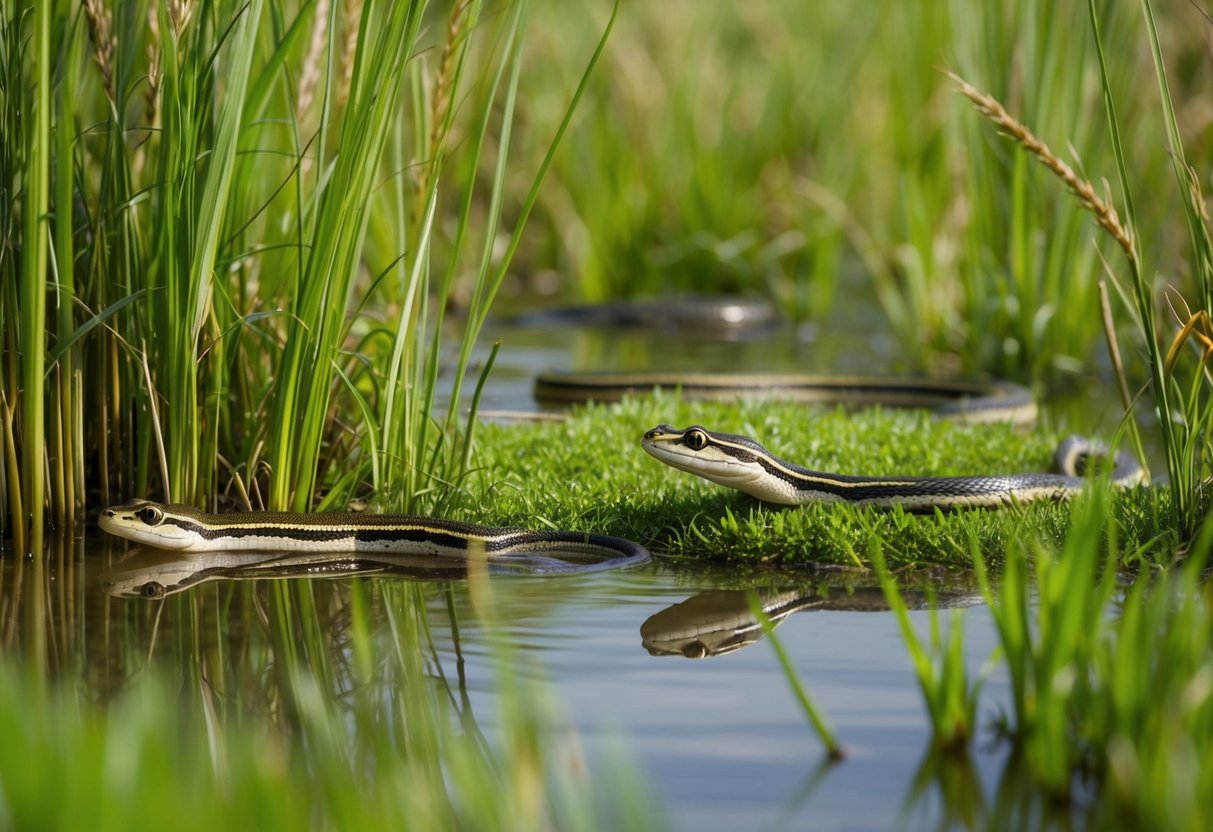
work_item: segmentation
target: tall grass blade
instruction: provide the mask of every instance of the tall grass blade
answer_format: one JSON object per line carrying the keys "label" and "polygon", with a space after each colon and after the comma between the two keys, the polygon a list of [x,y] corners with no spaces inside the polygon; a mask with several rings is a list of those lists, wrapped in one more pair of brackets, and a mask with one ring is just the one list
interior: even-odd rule
{"label": "tall grass blade", "polygon": [[941,638],[937,609],[932,605],[930,612],[930,643],[926,646],[918,635],[910,618],[907,605],[885,560],[880,540],[873,535],[870,547],[870,559],[879,579],[884,596],[897,620],[931,719],[934,745],[941,749],[959,751],[966,747],[975,729],[976,704],[981,684],[970,686],[965,667],[962,618],[959,610],[953,610],[946,645]]}
{"label": "tall grass blade", "polygon": [[[25,515],[16,521],[27,529],[24,548],[26,552],[41,553],[43,546],[44,507],[46,502],[44,466],[46,411],[46,385],[44,380],[46,347],[46,312],[50,208],[50,170],[52,161],[51,124],[52,2],[41,2],[33,10],[33,29],[29,45],[35,58],[31,92],[25,93],[26,115],[18,124],[23,126],[24,156],[23,160],[24,192],[21,207],[23,222],[19,311],[21,355],[20,380],[21,396],[20,401],[22,453],[20,478]],[[22,8],[14,10],[14,14],[25,14]]]}
{"label": "tall grass blade", "polygon": [[315,222],[307,246],[297,306],[289,325],[274,398],[271,464],[274,473],[270,498],[272,507],[308,510],[314,495],[324,431],[333,384],[336,351],[347,333],[346,309],[358,265],[368,218],[371,191],[394,108],[398,103],[405,64],[418,35],[424,3],[407,2],[372,11],[374,4],[366,4],[358,35],[353,81],[340,136],[341,151],[319,185]]}
{"label": "tall grass blade", "polygon": [[763,630],[766,640],[770,643],[786,679],[801,709],[825,747],[829,760],[841,760],[845,756],[845,752],[825,717],[816,706],[807,692],[781,642],[775,634],[773,624],[762,608],[761,601],[755,593],[749,593],[748,600],[751,612]]}

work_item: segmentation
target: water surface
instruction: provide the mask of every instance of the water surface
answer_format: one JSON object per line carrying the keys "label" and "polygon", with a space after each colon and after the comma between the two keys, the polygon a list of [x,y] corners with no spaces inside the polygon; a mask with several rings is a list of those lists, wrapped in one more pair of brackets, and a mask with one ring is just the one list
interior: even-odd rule
{"label": "water surface", "polygon": [[[435,645],[429,667],[489,738],[498,732],[496,660],[501,636],[516,652],[520,672],[550,684],[554,707],[541,710],[554,732],[582,749],[591,772],[618,763],[619,750],[677,829],[866,829],[979,826],[996,819],[1039,819],[1044,810],[1030,790],[1022,790],[1003,743],[983,734],[969,758],[938,763],[930,748],[930,726],[895,616],[879,609],[879,593],[855,576],[708,567],[659,558],[636,568],[556,576],[499,575],[489,578],[495,613],[491,624],[483,620],[460,570],[423,574],[286,579],[311,588],[305,595],[340,657],[347,648],[351,580],[386,586],[405,581],[419,588],[408,597],[422,609]],[[93,528],[52,554],[40,586],[8,556],[0,569],[0,632],[11,649],[45,649],[57,674],[76,678],[90,701],[102,702],[130,686],[147,664],[181,661],[183,642],[212,660],[255,648],[272,652],[262,619],[273,581],[210,581],[161,600],[113,597],[102,578],[126,550]],[[894,344],[868,328],[862,310],[830,331],[782,326],[726,340],[718,334],[500,325],[488,332],[504,344],[484,399],[485,408],[535,411],[530,379],[541,369],[785,370],[850,373],[898,373]],[[799,676],[835,728],[847,758],[831,766],[792,694],[770,644],[752,634],[688,642],[655,656],[652,628],[673,607],[729,603],[727,592],[755,591],[799,597],[776,630]],[[984,667],[997,639],[988,609],[978,603],[962,610],[966,655],[972,674]],[[1108,428],[1119,415],[1106,396],[1082,389],[1066,417],[1076,429]],[[988,725],[1009,699],[1005,674],[997,667],[985,679],[981,725]],[[31,592],[43,596],[47,617],[39,624],[20,611]],[[948,575],[934,583],[964,602],[963,578]],[[382,617],[373,621],[377,643],[390,650],[394,633]],[[928,613],[910,613],[920,633],[928,631]]]}
{"label": "water surface", "polygon": [[[220,700],[256,710],[265,694],[252,674],[232,691],[241,652],[268,652],[265,668],[282,660],[258,612],[272,608],[275,586],[311,587],[306,594],[339,666],[348,650],[350,580],[364,581],[388,599],[387,587],[406,582],[418,592],[404,596],[422,608],[435,645],[428,666],[491,742],[500,729],[496,696],[500,641],[511,644],[517,672],[543,681],[551,695],[536,705],[544,722],[584,755],[589,776],[624,759],[679,830],[802,828],[879,829],[944,823],[959,817],[978,823],[1003,787],[1004,745],[979,741],[967,768],[949,763],[938,772],[926,762],[931,732],[895,616],[880,609],[881,594],[857,575],[711,568],[663,560],[612,571],[546,576],[504,574],[488,577],[493,620],[483,620],[468,581],[442,573],[429,580],[421,572],[353,578],[332,570],[323,578],[300,577],[237,581],[214,579],[158,600],[112,596],[111,578],[131,562],[126,546],[92,530],[51,561],[44,585],[51,659],[60,675],[74,676],[87,701],[103,702],[134,685],[149,664],[188,676],[200,665]],[[732,606],[734,624],[740,616],[734,596],[750,589],[767,599],[794,599],[775,630],[801,679],[834,726],[848,756],[832,765],[797,704],[769,643],[753,632],[733,640],[719,656],[700,646],[653,656],[653,625],[641,636],[646,621],[666,622],[676,604],[693,612]],[[975,673],[995,646],[992,622],[961,575],[936,580],[945,602],[961,604],[968,662]],[[1008,701],[1005,676],[996,669],[985,682],[986,707]],[[32,590],[28,572],[17,582],[8,558],[1,581],[8,610],[20,583]],[[373,615],[374,640],[384,652],[395,648],[395,636],[384,617]],[[27,619],[13,622],[18,640],[32,638]],[[920,633],[928,629],[928,612],[911,612]],[[947,793],[959,770],[966,784],[958,795]],[[689,624],[678,620],[685,643]]]}

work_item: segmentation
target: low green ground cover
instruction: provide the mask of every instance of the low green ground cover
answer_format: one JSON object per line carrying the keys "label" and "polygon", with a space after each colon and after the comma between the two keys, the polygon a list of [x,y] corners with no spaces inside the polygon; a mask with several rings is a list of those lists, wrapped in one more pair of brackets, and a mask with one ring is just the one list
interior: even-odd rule
{"label": "low green ground cover", "polygon": [[[1043,503],[994,511],[978,510],[919,515],[832,505],[786,508],[765,505],[750,497],[669,468],[648,456],[638,444],[644,431],[662,422],[683,426],[698,423],[713,430],[751,435],[779,456],[817,470],[870,475],[969,475],[1049,470],[1061,432],[1047,428],[1019,431],[1004,425],[956,425],[924,412],[824,409],[789,403],[687,403],[670,394],[632,399],[620,405],[579,408],[565,423],[486,425],[480,434],[476,458],[480,464],[472,480],[467,515],[483,522],[507,525],[584,529],[630,537],[664,553],[695,558],[792,564],[821,563],[866,566],[872,538],[881,540],[891,567],[923,564],[971,567],[973,540],[987,558],[1000,559],[1010,540],[1030,538],[1057,545],[1069,529],[1071,509],[1063,504]],[[1126,551],[1132,554],[1153,541],[1159,558],[1169,549],[1156,518],[1166,516],[1161,490],[1135,489],[1121,494],[1114,504]]]}

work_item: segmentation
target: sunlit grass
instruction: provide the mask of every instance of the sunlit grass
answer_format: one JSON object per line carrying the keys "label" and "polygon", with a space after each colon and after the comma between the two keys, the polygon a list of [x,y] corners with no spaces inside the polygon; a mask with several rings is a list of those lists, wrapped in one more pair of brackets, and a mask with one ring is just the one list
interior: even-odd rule
{"label": "sunlit grass", "polygon": [[[1205,529],[1187,561],[1157,574],[1145,569],[1128,584],[1116,567],[1126,554],[1108,494],[1098,490],[1080,500],[1071,529],[1060,548],[1021,541],[1011,546],[996,575],[978,554],[974,561],[998,634],[997,663],[1006,667],[1010,682],[1009,702],[994,724],[996,741],[1010,744],[1014,768],[1024,773],[1032,788],[1057,805],[1070,805],[1105,823],[1167,830],[1201,827],[1213,786],[1213,731],[1213,644],[1208,593],[1201,576],[1213,537],[1213,526]],[[954,618],[946,643],[940,641],[933,613],[929,649],[909,624],[896,587],[886,570],[881,569],[887,596],[898,615],[932,721],[934,743],[962,751],[972,743],[980,727],[973,718],[982,703],[979,689],[965,679],[962,659],[963,629]]]}
{"label": "sunlit grass", "polygon": [[[1192,275],[1187,286],[1164,286],[1169,310],[1159,310],[1159,288],[1144,255],[1142,215],[1134,198],[1141,173],[1128,160],[1119,116],[1118,88],[1112,76],[1117,64],[1106,57],[1120,51],[1105,43],[1109,15],[1092,0],[1088,4],[1088,20],[1094,39],[1109,140],[1120,189],[1119,208],[1062,160],[1023,123],[1009,114],[1000,101],[960,80],[961,91],[975,103],[978,109],[1019,146],[1021,155],[1030,154],[1077,196],[1077,204],[1093,214],[1097,223],[1117,244],[1128,272],[1126,278],[1111,264],[1104,265],[1109,278],[1120,294],[1122,316],[1131,324],[1146,363],[1148,379],[1138,398],[1131,398],[1132,386],[1122,377],[1116,331],[1107,332],[1125,401],[1127,430],[1136,439],[1137,427],[1133,410],[1139,398],[1152,403],[1167,467],[1173,526],[1182,538],[1191,538],[1203,521],[1207,501],[1204,496],[1209,454],[1209,427],[1213,422],[1213,393],[1204,367],[1213,341],[1209,318],[1213,295],[1213,251],[1200,182],[1186,160],[1152,5],[1146,0],[1140,3],[1158,87],[1159,108],[1186,221]],[[1181,361],[1188,339],[1192,339],[1200,356],[1195,367]],[[1174,325],[1167,321],[1167,316],[1179,318]]]}
{"label": "sunlit grass", "polygon": [[[43,528],[44,506],[60,524],[79,517],[87,493],[106,503],[146,493],[188,503],[310,509],[367,497],[378,508],[425,510],[442,506],[470,462],[462,389],[472,349],[516,249],[546,171],[611,27],[577,60],[563,93],[565,125],[511,142],[528,19],[528,0],[486,13],[478,1],[439,10],[420,0],[405,3],[266,0],[204,4],[83,4],[58,2],[3,5],[3,104],[21,129],[4,132],[4,229],[0,395],[3,447],[0,500],[21,549],[41,550],[24,537]],[[453,332],[444,317],[455,290],[472,292],[460,355],[452,367],[441,362],[444,339]],[[445,419],[431,413],[439,369],[458,378]],[[506,185],[518,177],[531,188],[518,205]],[[537,149],[542,161],[530,168],[518,158]]]}
{"label": "sunlit grass", "polygon": [[882,551],[883,541],[873,534],[870,556],[889,607],[896,617],[919,684],[932,726],[932,743],[938,750],[957,751],[965,749],[977,728],[976,711],[981,684],[970,680],[963,651],[963,610],[952,609],[946,639],[941,633],[939,618],[942,613],[932,605],[929,611],[929,636],[925,643],[918,635],[910,619],[908,608],[888,567]]}
{"label": "sunlit grass", "polygon": [[[1026,434],[1004,425],[959,426],[919,413],[817,409],[789,403],[753,402],[747,404],[685,403],[669,394],[633,399],[619,406],[579,409],[566,424],[484,425],[476,458],[481,462],[461,511],[501,525],[529,524],[603,531],[645,542],[657,550],[698,558],[788,564],[812,562],[867,566],[872,538],[879,537],[892,567],[925,562],[969,568],[973,542],[987,557],[1000,558],[1012,540],[1036,537],[1059,544],[1071,523],[1069,505],[1046,502],[995,511],[960,511],[917,515],[898,510],[874,511],[843,505],[820,504],[794,508],[765,505],[751,497],[667,467],[644,453],[638,444],[643,432],[660,423],[701,424],[710,429],[751,436],[780,456],[816,470],[865,475],[966,475],[1049,470],[1058,435],[1040,429]],[[1166,558],[1175,542],[1164,523],[1166,494],[1154,489],[1130,489],[1116,497],[1114,511],[1133,543],[1151,542],[1150,556]]]}

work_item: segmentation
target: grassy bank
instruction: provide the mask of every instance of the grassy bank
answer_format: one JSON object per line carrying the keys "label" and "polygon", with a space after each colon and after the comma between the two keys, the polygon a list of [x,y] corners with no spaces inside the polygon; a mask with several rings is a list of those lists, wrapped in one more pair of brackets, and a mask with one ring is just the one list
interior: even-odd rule
{"label": "grassy bank", "polygon": [[[817,470],[868,475],[969,475],[1050,470],[1058,434],[1045,430],[1022,433],[1006,426],[958,426],[920,412],[817,410],[794,404],[685,404],[669,394],[634,399],[619,407],[593,407],[577,411],[566,424],[486,425],[480,431],[477,458],[481,463],[462,509],[468,516],[499,524],[587,529],[632,537],[670,554],[700,558],[792,564],[817,562],[866,566],[871,537],[884,541],[889,561],[897,566],[928,563],[967,567],[971,563],[970,540],[977,540],[984,555],[1000,558],[1011,540],[1027,538],[1059,544],[1070,524],[1070,508],[1063,504],[1037,504],[1014,509],[919,515],[820,505],[789,509],[765,505],[748,496],[671,469],[648,456],[638,445],[643,432],[660,423],[701,424],[710,429],[753,436],[779,456]],[[1130,542],[1156,541],[1155,555],[1168,558],[1168,534],[1162,524],[1166,494],[1148,489],[1134,490],[1117,501],[1116,513]]]}

